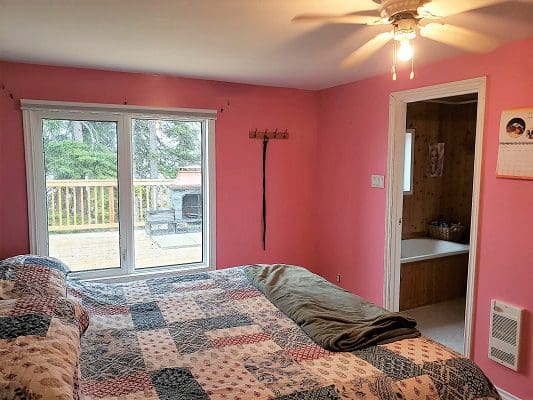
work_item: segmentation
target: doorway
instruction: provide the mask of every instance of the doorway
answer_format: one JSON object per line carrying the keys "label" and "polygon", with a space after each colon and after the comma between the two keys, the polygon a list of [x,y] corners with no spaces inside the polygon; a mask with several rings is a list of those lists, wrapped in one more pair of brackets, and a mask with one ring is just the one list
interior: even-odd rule
{"label": "doorway", "polygon": [[[429,236],[427,231],[446,231],[453,224],[458,226],[458,219],[462,219],[463,239],[444,237],[444,244],[464,247],[452,249],[448,252],[456,258],[452,264],[457,265],[463,263],[463,267],[453,266],[450,270],[455,270],[452,274],[459,283],[464,276],[464,283],[455,285],[457,293],[462,292],[465,297],[461,305],[451,304],[449,309],[456,315],[464,308],[464,320],[459,322],[459,326],[464,326],[463,341],[457,340],[462,346],[458,350],[466,356],[470,354],[475,276],[480,179],[486,78],[477,78],[463,81],[392,93],[390,104],[387,197],[384,303],[388,309],[398,311],[406,308],[405,299],[402,299],[402,279],[404,292],[413,298],[411,289],[406,289],[405,281],[410,279],[415,281],[423,294],[437,297],[432,299],[408,299],[412,305],[421,305],[425,301],[443,300],[439,296],[439,286],[444,286],[447,278],[443,276],[431,276],[430,270],[439,271],[435,261],[426,261],[429,269],[417,268],[402,268],[406,260],[406,251],[415,251],[406,247],[406,242],[402,240],[402,236],[417,240],[424,236]],[[448,140],[449,154],[457,153],[449,138],[443,140],[437,136],[423,138],[430,128],[420,123],[418,135],[416,126],[408,126],[408,109],[416,109],[416,103],[425,102],[427,109],[438,109],[440,103],[445,110],[445,103],[464,102],[469,105],[476,101],[474,113],[476,121],[472,126],[471,138],[465,139],[458,144],[466,148],[470,145],[472,153],[470,187],[471,199],[467,212],[460,216],[451,216],[454,212],[447,212],[449,221],[445,221],[433,204],[427,207],[433,211],[430,216],[425,216],[417,211],[414,219],[410,214],[409,226],[404,226],[404,196],[411,196],[419,190],[417,179],[404,179],[408,175],[412,175],[409,169],[416,164],[416,145],[425,152],[425,163],[434,167],[422,173],[433,178],[428,178],[429,184],[435,186],[436,182],[444,180],[442,172],[443,155],[446,144],[441,144]],[[411,253],[409,262],[420,262],[429,259],[423,255]],[[425,252],[419,248],[423,243],[413,242],[417,248],[415,253]],[[443,166],[450,171],[454,169],[452,163]],[[427,192],[418,198],[423,201],[428,199]],[[424,335],[423,312],[421,318],[421,330]],[[406,151],[406,143],[412,145],[411,152]],[[413,203],[414,197],[410,197],[406,204]],[[421,159],[417,165],[419,177]],[[426,226],[435,223],[435,229]],[[407,158],[412,156],[413,164]],[[417,135],[422,140],[417,143]],[[413,186],[406,188],[409,183]],[[410,204],[412,208],[418,206]],[[452,240],[464,242],[456,243]],[[402,258],[402,244],[404,254]],[[436,311],[429,311],[429,315]],[[435,251],[430,249],[432,255]]]}

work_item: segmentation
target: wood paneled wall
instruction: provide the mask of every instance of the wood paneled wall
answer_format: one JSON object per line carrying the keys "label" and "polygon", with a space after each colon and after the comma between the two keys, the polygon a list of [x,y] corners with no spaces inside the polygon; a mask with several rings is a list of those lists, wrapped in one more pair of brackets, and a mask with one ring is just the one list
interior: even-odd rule
{"label": "wood paneled wall", "polygon": [[463,224],[469,227],[471,216],[473,181],[477,103],[461,105],[440,105],[440,127],[442,134],[442,141],[446,143],[443,178],[439,210],[442,215],[451,218],[456,218]]}
{"label": "wood paneled wall", "polygon": [[402,264],[400,278],[400,311],[419,307],[460,297],[465,296],[467,286],[468,254],[456,255],[409,263]]}
{"label": "wood paneled wall", "polygon": [[[477,107],[476,103],[456,105],[426,102],[408,103],[407,112],[407,128],[415,129],[414,144],[413,195],[404,195],[403,214],[403,239],[426,235],[426,224],[440,217],[457,220],[468,227],[470,222],[475,142],[476,113]],[[444,172],[442,177],[431,178],[426,176],[429,160],[428,145],[437,142],[445,142],[444,167]]]}
{"label": "wood paneled wall", "polygon": [[[423,102],[407,104],[407,128],[415,130],[414,137],[413,194],[403,196],[403,217],[402,235],[404,239],[414,236],[423,236],[426,230],[426,224],[441,214],[439,209],[442,186],[442,178],[426,178],[428,163],[428,145],[439,141],[439,104]],[[447,165],[446,159],[444,163],[445,173]],[[449,150],[445,147],[445,153]]]}

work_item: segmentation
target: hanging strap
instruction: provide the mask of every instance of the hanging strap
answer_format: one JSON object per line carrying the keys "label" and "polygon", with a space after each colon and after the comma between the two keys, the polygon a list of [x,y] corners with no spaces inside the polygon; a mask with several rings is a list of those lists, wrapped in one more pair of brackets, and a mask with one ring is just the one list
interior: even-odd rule
{"label": "hanging strap", "polygon": [[269,140],[266,134],[263,141],[263,155],[262,174],[263,172],[262,181],[262,223],[263,227],[262,236],[262,244],[263,250],[266,250],[266,232],[267,228],[266,215],[266,162],[267,148]]}

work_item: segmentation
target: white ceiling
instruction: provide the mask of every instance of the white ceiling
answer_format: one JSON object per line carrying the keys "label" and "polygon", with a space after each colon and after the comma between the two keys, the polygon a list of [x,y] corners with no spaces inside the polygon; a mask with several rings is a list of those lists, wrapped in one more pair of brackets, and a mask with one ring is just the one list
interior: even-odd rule
{"label": "white ceiling", "polygon": [[[391,48],[386,46],[364,63],[353,69],[345,70],[338,67],[343,58],[387,27],[338,24],[291,23],[291,18],[297,14],[312,12],[343,13],[376,8],[372,0],[0,0],[0,59],[26,62],[169,74],[180,76],[213,79],[226,81],[314,89],[320,89],[390,71]],[[502,42],[533,36],[533,1],[509,2],[446,18],[445,22],[476,30],[491,35]],[[459,54],[459,50],[418,37],[416,41],[417,60],[418,65]]]}

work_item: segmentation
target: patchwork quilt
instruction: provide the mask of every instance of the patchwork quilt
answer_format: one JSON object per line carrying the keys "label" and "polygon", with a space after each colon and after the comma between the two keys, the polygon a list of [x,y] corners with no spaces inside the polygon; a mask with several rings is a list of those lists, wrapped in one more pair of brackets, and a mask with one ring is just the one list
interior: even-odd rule
{"label": "patchwork quilt", "polygon": [[79,303],[66,297],[48,296],[24,296],[19,298],[0,301],[0,399],[41,400],[78,399],[78,367],[80,352],[80,336],[89,324],[87,315]]}
{"label": "patchwork quilt", "polygon": [[352,352],[330,352],[315,344],[297,325],[274,306],[248,281],[243,272],[245,267],[190,275],[166,277],[118,284],[105,284],[69,281],[69,294],[79,299],[90,314],[91,324],[82,339],[80,366],[80,394],[82,399],[182,399],[186,400],[205,399],[384,399],[427,400],[450,399],[499,399],[495,389],[476,365],[445,347],[426,338],[407,339]]}

